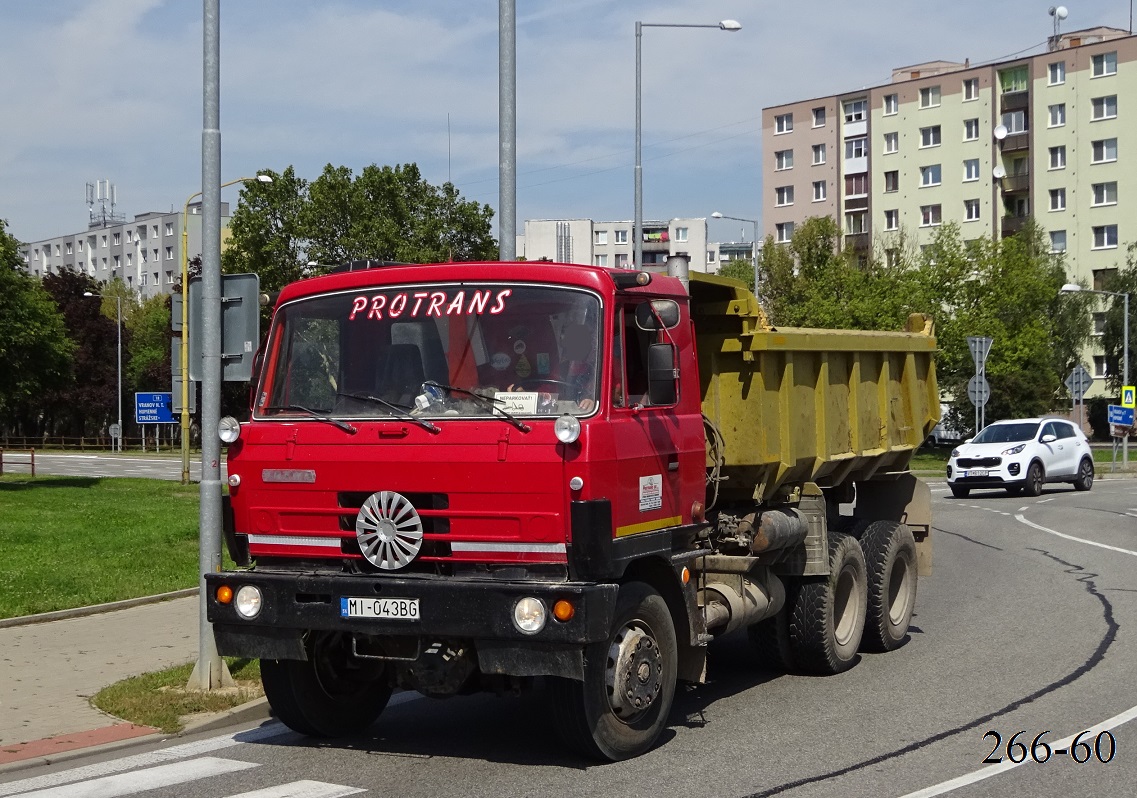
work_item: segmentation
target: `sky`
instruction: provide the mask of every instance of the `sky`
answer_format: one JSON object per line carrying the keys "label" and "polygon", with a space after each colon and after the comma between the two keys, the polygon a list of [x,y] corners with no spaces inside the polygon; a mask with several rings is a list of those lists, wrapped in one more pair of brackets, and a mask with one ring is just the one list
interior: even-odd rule
{"label": "sky", "polygon": [[[984,63],[1043,51],[1053,24],[1045,0],[866,0],[858,5],[844,0],[517,0],[517,229],[528,219],[630,220],[633,215],[635,23],[715,24],[728,18],[741,22],[742,30],[645,28],[642,36],[644,218],[709,217],[715,211],[747,219],[761,219],[761,108],[886,83],[894,67],[938,59]],[[351,168],[416,162],[430,183],[453,182],[464,197],[498,208],[498,3],[486,0],[229,0],[221,3],[221,180],[293,166],[300,177],[315,179],[327,163]],[[0,216],[17,239],[30,241],[82,231],[88,219],[84,184],[107,179],[116,185],[119,213],[177,210],[201,185],[202,91],[202,2],[186,0],[0,0]],[[1063,32],[1097,25],[1130,28],[1131,0],[1070,0]],[[750,240],[752,224],[709,219],[711,241]],[[223,191],[223,200],[236,203],[236,187]]]}

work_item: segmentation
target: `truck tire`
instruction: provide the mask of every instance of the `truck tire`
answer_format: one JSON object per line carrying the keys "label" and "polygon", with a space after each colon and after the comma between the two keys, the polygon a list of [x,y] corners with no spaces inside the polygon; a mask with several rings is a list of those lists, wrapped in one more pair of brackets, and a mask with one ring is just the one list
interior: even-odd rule
{"label": "truck tire", "polygon": [[748,636],[753,645],[759,664],[763,669],[781,672],[789,672],[795,669],[789,639],[789,630],[786,607],[784,607],[773,616],[748,627]]}
{"label": "truck tire", "polygon": [[846,534],[831,533],[829,537],[830,561],[830,575],[823,579],[800,580],[787,594],[789,641],[794,663],[805,671],[821,674],[833,674],[846,670],[854,664],[864,629],[867,600],[867,580],[865,559],[858,541]]}
{"label": "truck tire", "polygon": [[618,761],[637,756],[651,748],[665,728],[675,692],[677,675],[677,645],[674,624],[666,602],[651,586],[640,582],[631,582],[620,587],[611,634],[607,641],[590,645],[585,652],[584,682],[565,678],[550,679],[553,720],[564,742],[586,757],[610,761]]}
{"label": "truck tire", "polygon": [[915,541],[910,529],[906,525],[891,521],[878,521],[868,526],[860,540],[867,567],[868,587],[867,591],[868,601],[862,646],[864,650],[881,652],[894,650],[905,642],[912,617],[917,590],[917,566]]}
{"label": "truck tire", "polygon": [[266,696],[274,714],[288,727],[302,734],[318,737],[340,737],[362,732],[377,719],[386,705],[392,692],[385,663],[355,658],[351,652],[351,637],[342,633],[315,633],[307,644],[309,660],[260,660],[262,682]]}

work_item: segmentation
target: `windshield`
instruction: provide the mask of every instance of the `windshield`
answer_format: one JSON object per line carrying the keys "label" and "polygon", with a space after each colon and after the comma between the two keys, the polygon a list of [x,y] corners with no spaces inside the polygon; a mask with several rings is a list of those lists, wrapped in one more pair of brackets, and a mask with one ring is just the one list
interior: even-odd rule
{"label": "windshield", "polygon": [[535,415],[589,415],[597,406],[599,366],[600,300],[594,294],[570,288],[482,283],[396,287],[322,295],[289,303],[277,312],[269,340],[261,386],[254,409],[256,416],[305,415],[298,407],[335,418],[462,417],[497,417]]}
{"label": "windshield", "polygon": [[1039,427],[1039,422],[999,424],[986,427],[973,439],[972,443],[1005,443],[1029,441],[1033,439]]}

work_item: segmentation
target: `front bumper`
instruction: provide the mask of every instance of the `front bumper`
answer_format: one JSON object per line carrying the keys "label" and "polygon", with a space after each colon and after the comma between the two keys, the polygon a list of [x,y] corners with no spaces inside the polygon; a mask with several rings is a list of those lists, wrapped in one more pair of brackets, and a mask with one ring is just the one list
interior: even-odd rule
{"label": "front bumper", "polygon": [[[949,461],[947,472],[947,480],[950,485],[972,488],[1004,488],[1024,485],[1028,463],[1004,456],[998,465],[960,468],[956,462]],[[975,471],[983,471],[978,475]]]}
{"label": "front bumper", "polygon": [[[452,577],[399,577],[246,571],[207,574],[207,617],[214,627],[220,653],[278,658],[303,658],[298,649],[301,634],[306,630],[335,631],[366,635],[453,638],[491,641],[519,646],[578,646],[607,639],[611,627],[618,585],[571,582],[534,582],[478,580]],[[397,620],[341,617],[341,597],[404,598],[419,599],[419,620]],[[542,631],[526,635],[512,623],[513,605],[524,596],[541,599],[551,613]],[[261,590],[263,604],[257,617],[247,620],[238,615],[232,604],[222,604],[216,599],[217,588],[225,584],[235,591],[248,584]],[[551,616],[552,605],[561,598],[572,602],[575,609],[572,619],[562,623]]]}

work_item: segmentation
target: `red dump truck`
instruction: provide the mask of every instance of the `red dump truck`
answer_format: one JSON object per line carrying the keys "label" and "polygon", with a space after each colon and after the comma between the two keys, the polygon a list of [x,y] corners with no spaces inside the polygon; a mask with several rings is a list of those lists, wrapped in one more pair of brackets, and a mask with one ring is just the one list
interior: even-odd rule
{"label": "red dump truck", "polygon": [[773,328],[742,282],[687,272],[681,260],[666,274],[551,263],[354,264],[339,272],[290,284],[280,293],[259,361],[248,423],[224,419],[230,491],[225,508],[225,538],[236,569],[207,575],[210,619],[221,654],[260,658],[265,693],[280,720],[305,735],[336,736],[360,732],[376,720],[396,688],[437,696],[542,685],[551,700],[551,716],[567,743],[588,757],[618,761],[649,750],[666,726],[677,682],[705,679],[707,643],[717,636],[745,628],[766,658],[788,669],[833,674],[854,664],[858,650],[888,651],[904,643],[916,598],[917,575],[931,568],[929,492],[907,469],[910,456],[936,423],[939,409],[931,321],[913,316],[902,333]]}

